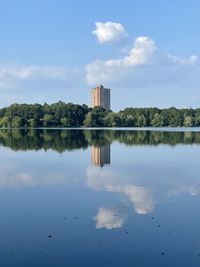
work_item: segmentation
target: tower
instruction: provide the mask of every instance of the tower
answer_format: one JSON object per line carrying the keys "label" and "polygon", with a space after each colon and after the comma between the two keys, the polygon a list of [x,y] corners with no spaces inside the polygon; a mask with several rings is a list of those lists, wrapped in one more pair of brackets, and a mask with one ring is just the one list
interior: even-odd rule
{"label": "tower", "polygon": [[99,86],[91,89],[91,104],[92,108],[96,106],[98,106],[102,107],[106,110],[110,110],[110,89],[104,88],[103,85],[101,85]]}

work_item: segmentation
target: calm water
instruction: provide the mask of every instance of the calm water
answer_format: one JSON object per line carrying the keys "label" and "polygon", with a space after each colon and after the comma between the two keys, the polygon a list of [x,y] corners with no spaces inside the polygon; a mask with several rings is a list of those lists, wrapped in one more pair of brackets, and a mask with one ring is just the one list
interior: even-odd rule
{"label": "calm water", "polygon": [[158,266],[191,267],[200,265],[200,132],[175,132],[110,130],[37,130],[33,131],[1,130],[0,135],[0,267],[32,266],[107,267],[116,266],[125,267],[133,266],[137,267]]}

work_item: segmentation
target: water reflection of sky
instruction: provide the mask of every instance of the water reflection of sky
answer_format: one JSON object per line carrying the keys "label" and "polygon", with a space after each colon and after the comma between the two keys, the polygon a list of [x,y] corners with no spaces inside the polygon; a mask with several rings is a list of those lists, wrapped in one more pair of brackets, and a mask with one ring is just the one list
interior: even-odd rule
{"label": "water reflection of sky", "polygon": [[[103,167],[93,163],[91,158],[92,150],[91,146],[86,150],[76,150],[60,154],[50,150],[45,153],[42,149],[36,152],[26,151],[15,152],[7,148],[0,147],[0,192],[1,197],[0,212],[1,239],[0,244],[3,248],[0,254],[4,266],[13,266],[14,261],[18,267],[23,261],[26,265],[32,260],[32,266],[54,266],[59,257],[61,266],[68,264],[76,266],[107,266],[134,266],[147,266],[148,261],[156,260],[150,266],[199,266],[200,240],[198,235],[200,219],[199,212],[200,173],[199,156],[199,145],[179,145],[172,147],[168,145],[150,146],[128,146],[115,142],[110,146],[110,164],[105,164]],[[125,261],[126,265],[120,260],[121,256]],[[78,252],[79,258],[75,258]]]}
{"label": "water reflection of sky", "polygon": [[[199,146],[178,146],[174,148],[164,145],[157,147],[124,147],[123,145],[113,144],[112,151],[107,152],[112,154],[112,160],[111,164],[100,168],[91,160],[92,148],[85,151],[76,151],[60,154],[50,151],[46,152],[42,151],[34,152],[13,152],[8,149],[2,148],[0,155],[0,188],[9,188],[45,186],[76,186],[81,187],[85,186],[90,189],[100,192],[108,192],[117,194],[119,199],[127,199],[130,203],[137,214],[147,214],[152,213],[155,208],[156,204],[166,198],[174,197],[179,194],[194,196],[198,195],[200,187],[199,166],[198,158]],[[97,218],[101,215],[110,217],[111,209],[100,208]]]}

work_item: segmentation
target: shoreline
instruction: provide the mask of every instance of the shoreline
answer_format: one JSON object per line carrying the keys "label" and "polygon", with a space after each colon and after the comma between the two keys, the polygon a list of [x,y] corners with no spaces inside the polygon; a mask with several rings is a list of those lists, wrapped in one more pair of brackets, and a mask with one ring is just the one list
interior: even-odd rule
{"label": "shoreline", "polygon": [[200,127],[36,127],[32,128],[28,127],[12,128],[13,127],[6,128],[2,127],[0,130],[82,130],[99,130],[118,131],[122,130],[127,131],[150,131],[177,132],[200,132]]}

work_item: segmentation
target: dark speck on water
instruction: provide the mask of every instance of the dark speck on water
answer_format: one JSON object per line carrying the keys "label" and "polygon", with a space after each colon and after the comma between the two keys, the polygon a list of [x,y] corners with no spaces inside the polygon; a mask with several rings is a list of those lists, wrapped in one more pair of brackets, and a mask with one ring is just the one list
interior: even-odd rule
{"label": "dark speck on water", "polygon": [[14,254],[12,250],[9,251],[10,256],[13,256]]}

